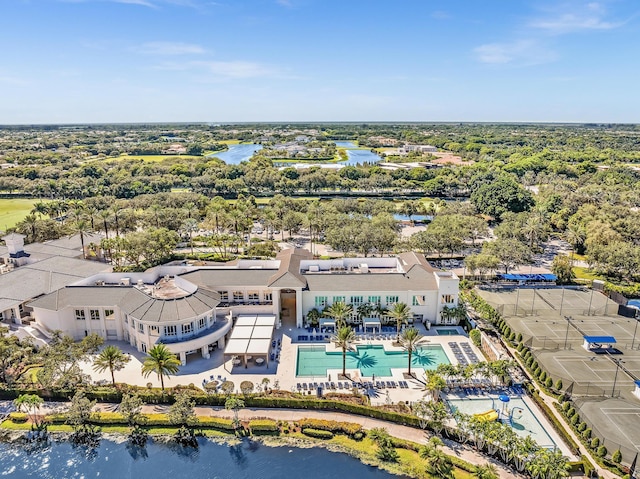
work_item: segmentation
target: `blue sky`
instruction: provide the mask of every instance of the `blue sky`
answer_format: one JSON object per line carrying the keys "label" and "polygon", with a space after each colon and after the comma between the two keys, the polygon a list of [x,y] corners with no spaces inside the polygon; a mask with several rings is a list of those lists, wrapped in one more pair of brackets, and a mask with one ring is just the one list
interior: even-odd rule
{"label": "blue sky", "polygon": [[2,57],[0,61],[0,124],[33,123],[206,121],[510,121],[640,122],[640,4],[635,0],[568,1],[469,0],[1,0],[0,5]]}

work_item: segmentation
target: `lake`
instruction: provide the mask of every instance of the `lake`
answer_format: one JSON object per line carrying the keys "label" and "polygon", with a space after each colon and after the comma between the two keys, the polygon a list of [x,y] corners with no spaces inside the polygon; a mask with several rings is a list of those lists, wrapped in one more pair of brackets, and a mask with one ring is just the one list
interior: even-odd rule
{"label": "lake", "polygon": [[206,156],[211,157],[216,157],[228,164],[238,164],[244,161],[248,161],[256,151],[262,149],[262,145],[256,144],[239,144],[235,145],[229,145],[228,150],[223,152],[213,153]]}
{"label": "lake", "polygon": [[95,450],[89,451],[81,447],[74,447],[67,442],[53,443],[42,450],[27,451],[25,445],[0,443],[0,475],[14,479],[31,478],[119,478],[224,479],[275,479],[292,478],[318,479],[327,477],[389,479],[399,477],[373,467],[368,466],[345,454],[331,452],[323,448],[268,447],[260,443],[246,439],[236,445],[218,444],[201,438],[199,449],[185,448],[172,444],[149,443],[145,449],[128,449],[127,443],[117,443],[103,439]]}
{"label": "lake", "polygon": [[341,164],[348,165],[354,165],[368,163],[378,163],[382,158],[376,153],[374,153],[368,149],[360,150],[358,146],[352,142],[348,141],[336,141],[335,143],[338,148],[345,148],[349,159],[345,162],[341,162]]}
{"label": "lake", "polygon": [[[216,157],[228,164],[238,164],[244,161],[248,161],[256,151],[262,150],[262,145],[256,144],[239,144],[237,145],[229,145],[229,150],[222,152],[209,154],[208,157]],[[354,165],[368,163],[376,163],[381,161],[381,157],[367,149],[363,150],[353,149],[359,147],[353,143],[346,141],[335,141],[337,147],[345,148],[348,156],[348,160],[337,164],[342,165]],[[312,163],[316,166],[328,165],[326,163]]]}

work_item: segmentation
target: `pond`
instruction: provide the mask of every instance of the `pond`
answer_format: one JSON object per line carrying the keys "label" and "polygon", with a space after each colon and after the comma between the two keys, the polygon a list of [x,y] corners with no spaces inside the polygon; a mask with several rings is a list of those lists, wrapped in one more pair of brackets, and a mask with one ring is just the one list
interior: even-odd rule
{"label": "pond", "polygon": [[223,161],[228,165],[241,163],[243,161],[248,161],[256,151],[262,149],[262,145],[256,144],[239,144],[235,145],[229,145],[228,150],[223,152],[212,153],[207,157],[216,157]]}
{"label": "pond", "polygon": [[246,439],[236,445],[220,444],[201,438],[199,449],[187,448],[173,444],[162,444],[151,442],[143,449],[133,448],[126,443],[118,443],[103,439],[96,449],[91,450],[81,447],[74,447],[66,442],[54,442],[44,448],[30,450],[23,445],[0,443],[0,475],[15,479],[30,478],[149,478],[160,479],[164,478],[273,479],[304,477],[308,479],[332,477],[364,477],[378,479],[390,479],[399,477],[365,464],[345,454],[331,452],[323,448],[268,447],[259,442]]}
{"label": "pond", "polygon": [[378,154],[373,152],[368,149],[358,149],[359,147],[351,141],[336,141],[335,143],[338,148],[345,148],[347,153],[348,159],[346,162],[342,162],[339,164],[348,165],[354,165],[368,163],[378,163],[383,159]]}

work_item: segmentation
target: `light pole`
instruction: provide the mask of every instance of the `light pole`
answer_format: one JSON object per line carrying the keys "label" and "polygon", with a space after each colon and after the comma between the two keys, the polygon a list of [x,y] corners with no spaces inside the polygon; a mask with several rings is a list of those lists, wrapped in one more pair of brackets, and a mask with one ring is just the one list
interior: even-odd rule
{"label": "light pole", "polygon": [[617,380],[618,370],[619,372],[620,364],[621,360],[612,358],[616,365],[616,371],[615,373],[613,386],[612,393],[611,397],[613,398],[615,393],[615,388]]}
{"label": "light pole", "polygon": [[565,350],[567,348],[568,336],[569,328],[572,317],[570,316],[565,316],[565,320],[567,321],[567,327],[565,335],[565,339],[564,348]]}
{"label": "light pole", "polygon": [[632,341],[631,350],[633,350],[635,341],[636,334],[638,326],[638,322],[639,322],[637,317],[634,318],[636,322],[635,324],[633,337]]}

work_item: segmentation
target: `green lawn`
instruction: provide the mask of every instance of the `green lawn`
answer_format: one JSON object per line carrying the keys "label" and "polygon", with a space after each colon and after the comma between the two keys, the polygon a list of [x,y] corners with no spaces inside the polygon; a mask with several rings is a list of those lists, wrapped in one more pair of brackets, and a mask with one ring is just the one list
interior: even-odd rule
{"label": "green lawn", "polygon": [[99,161],[108,161],[113,160],[117,161],[128,160],[141,160],[147,162],[160,162],[166,160],[174,160],[197,159],[202,159],[202,156],[184,155],[128,155],[124,154],[117,157],[113,157],[105,158]]}
{"label": "green lawn", "polygon": [[10,227],[12,227],[30,213],[36,200],[32,199],[25,199],[21,198],[11,199],[0,198],[0,230],[5,230]]}
{"label": "green lawn", "polygon": [[587,280],[591,281],[597,279],[604,279],[600,276],[593,272],[589,268],[583,267],[574,267],[573,271],[575,274],[577,280]]}

